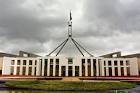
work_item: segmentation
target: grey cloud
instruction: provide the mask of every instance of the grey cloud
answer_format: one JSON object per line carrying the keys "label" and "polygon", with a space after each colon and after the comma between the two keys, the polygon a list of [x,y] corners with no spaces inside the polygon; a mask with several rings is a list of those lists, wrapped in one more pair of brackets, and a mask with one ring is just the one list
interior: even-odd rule
{"label": "grey cloud", "polygon": [[[87,0],[87,2],[84,7],[86,7],[85,10],[85,14],[84,19],[85,17],[88,21],[86,22],[91,22],[90,27],[91,27],[89,32],[92,32],[94,34],[91,34],[97,36],[97,30],[99,35],[99,36],[103,36],[107,34],[109,35],[113,35],[117,31],[126,32],[124,33],[130,32],[136,30],[134,31],[139,31],[140,29],[139,25],[140,23],[140,10],[139,5],[140,7],[140,2],[136,0],[133,0],[133,4],[123,3],[118,0],[100,0]],[[92,29],[95,25],[97,27],[93,29]],[[101,34],[100,35],[100,30],[103,33]],[[88,34],[91,35],[90,33]]]}
{"label": "grey cloud", "polygon": [[[28,0],[33,2],[28,6],[23,6],[27,0],[0,0],[0,51],[11,52],[16,52],[19,50],[23,50],[35,53],[44,53],[46,54],[56,47],[56,45],[60,44],[67,36],[67,19],[65,14],[67,9],[62,9],[71,7],[76,9],[72,10],[73,14],[73,19],[75,19],[75,15],[80,17],[77,21],[73,20],[74,25],[73,26],[73,35],[76,40],[88,50],[92,53],[97,55],[116,50],[131,51],[140,51],[139,46],[139,40],[138,36],[140,29],[140,1],[134,0],[130,3],[120,2],[120,0],[81,0],[81,2],[84,1],[83,4],[79,3],[80,0],[78,1],[67,3],[67,1],[53,0],[42,0],[38,1]],[[64,50],[61,54],[74,54],[78,53],[79,54],[72,44],[72,46],[68,44]],[[80,8],[82,4],[82,9]]]}
{"label": "grey cloud", "polygon": [[[2,14],[0,16],[0,27],[4,30],[0,30],[1,34],[0,35],[4,36],[11,39],[16,39],[20,38],[25,39],[32,39],[39,40],[45,42],[43,41],[49,40],[50,36],[50,33],[54,32],[50,29],[56,28],[60,29],[59,28],[63,27],[64,21],[63,22],[62,18],[58,17],[53,18],[49,17],[46,19],[42,20],[38,18],[38,16],[31,12],[25,10],[17,6],[19,5],[13,4],[14,0],[12,3],[13,5],[8,4],[12,2],[10,0],[7,1],[6,0],[0,3],[1,4],[3,5],[3,7],[0,5],[2,8],[1,7],[0,11]],[[11,6],[8,6],[9,5]],[[8,2],[9,1],[9,3]]]}
{"label": "grey cloud", "polygon": [[[44,19],[40,19],[38,14],[37,16],[33,11],[30,11],[21,7],[21,5],[24,1],[25,0],[18,1],[20,0],[1,0],[0,3],[0,39],[2,40],[0,43],[1,47],[1,51],[5,51],[14,52],[17,50],[26,50],[34,52],[43,52],[44,48],[42,45],[42,44],[47,42],[51,39],[52,39],[51,34],[53,33],[57,33],[57,30],[53,30],[56,29],[62,29],[60,28],[64,27],[64,20],[62,20],[62,17],[58,16],[52,17],[48,17]],[[30,44],[29,42],[30,40]],[[3,39],[4,38],[6,39]]]}

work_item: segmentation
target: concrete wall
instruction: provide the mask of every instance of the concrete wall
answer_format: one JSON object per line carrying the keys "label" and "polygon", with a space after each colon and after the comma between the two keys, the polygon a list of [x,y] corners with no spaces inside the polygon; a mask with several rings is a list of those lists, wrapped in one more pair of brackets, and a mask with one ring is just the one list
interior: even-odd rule
{"label": "concrete wall", "polygon": [[[95,76],[109,76],[109,73],[108,68],[111,67],[112,69],[112,76],[115,76],[114,67],[117,67],[118,69],[118,76],[121,76],[120,68],[123,67],[124,69],[124,76],[127,76],[127,72],[126,67],[130,67],[130,76],[138,76],[138,59],[136,58],[103,58],[87,57],[73,57],[73,64],[68,64],[68,58],[66,57],[39,57],[35,58],[27,57],[29,58],[23,57],[16,57],[18,58],[12,57],[4,57],[3,60],[2,74],[5,75],[10,75],[10,68],[13,67],[14,67],[14,71],[13,75],[17,75],[17,67],[20,67],[20,74],[18,75],[23,75],[22,72],[22,68],[25,67],[26,67],[26,74],[24,75],[29,75],[29,67],[32,67],[32,74],[33,76],[44,76],[44,59],[48,59],[47,76],[50,76],[49,72],[50,70],[50,59],[52,59],[54,60],[53,65],[54,70],[53,71],[53,76],[55,76],[55,59],[59,58],[59,66],[65,66],[66,68],[66,76],[68,76],[68,66],[72,66],[73,68],[76,66],[79,66],[79,71],[80,69],[79,76],[83,75],[82,74],[81,59],[85,59],[85,76],[88,76],[88,66],[87,59],[91,59],[92,65],[93,63],[93,59],[96,59],[96,74]],[[33,60],[33,64],[31,65],[29,65],[29,60]],[[15,64],[13,65],[11,65],[11,60],[14,60],[15,62]],[[27,62],[27,64],[25,65],[23,65],[23,60],[26,60]],[[17,61],[20,60],[22,60],[21,61],[20,65],[17,65]],[[118,63],[118,65],[114,65],[114,63],[115,59]],[[112,61],[111,62],[112,65],[108,65],[108,61]],[[123,62],[124,65],[120,65],[120,61],[124,61]],[[128,65],[126,65],[126,61],[128,61],[131,63]],[[93,65],[91,68],[91,72],[93,73]],[[36,75],[33,72],[35,71],[34,68],[36,67]],[[73,69],[73,77],[76,69]],[[35,65],[35,60],[37,61],[37,65]],[[59,70],[59,74],[61,71],[61,67]],[[104,60],[106,63],[106,65],[104,65]],[[107,69],[105,70],[104,71],[104,66]],[[90,75],[93,76],[93,74]],[[41,65],[42,62],[42,67]],[[106,75],[105,74],[106,71]],[[61,76],[60,74],[59,76]]]}
{"label": "concrete wall", "polygon": [[2,75],[10,75],[10,72],[11,60],[9,57],[4,57],[3,59],[3,63],[2,67],[3,65],[2,70]]}
{"label": "concrete wall", "polygon": [[2,70],[3,58],[4,57],[0,57],[0,70]]}
{"label": "concrete wall", "polygon": [[138,69],[138,62],[137,64],[138,58],[129,58],[130,60],[130,74],[133,76],[139,76]]}
{"label": "concrete wall", "polygon": [[138,64],[139,76],[140,74],[140,58],[137,59]]}
{"label": "concrete wall", "polygon": [[3,57],[0,57],[0,76],[2,73],[2,69],[3,61]]}
{"label": "concrete wall", "polygon": [[[29,67],[33,67],[32,68],[36,67],[36,75],[40,76],[39,72],[40,74],[40,63],[38,58],[34,58],[28,57],[29,58],[23,57],[19,57],[15,58],[11,57],[4,57],[3,60],[4,61],[2,71],[2,75],[10,75],[11,66],[14,67],[14,71],[13,75],[16,75],[17,71],[17,69],[16,71],[17,67],[20,67],[21,70],[19,71],[21,71],[20,74],[21,75],[22,75],[22,71],[23,69],[21,68],[26,67],[26,74],[24,75],[28,75]],[[32,64],[34,65],[29,65],[29,60],[32,60],[34,62]],[[15,64],[13,65],[11,65],[11,60],[14,60],[15,62]],[[21,60],[20,65],[17,65],[17,60]],[[24,64],[23,66],[23,60],[26,60],[27,61],[25,66]],[[35,65],[35,59],[37,61],[37,65]],[[33,76],[33,73],[32,74]]]}

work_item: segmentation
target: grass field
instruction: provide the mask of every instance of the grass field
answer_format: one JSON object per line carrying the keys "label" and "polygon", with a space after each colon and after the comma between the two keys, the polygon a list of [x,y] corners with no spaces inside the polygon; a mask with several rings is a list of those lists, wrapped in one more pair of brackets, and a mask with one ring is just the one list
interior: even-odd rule
{"label": "grass field", "polygon": [[54,81],[46,80],[18,80],[14,81],[8,81],[4,84],[10,87],[22,88],[33,89],[39,89],[54,90],[105,90],[120,89],[125,89],[132,88],[136,86],[137,85],[133,83],[121,82],[70,82],[58,81],[52,80]]}

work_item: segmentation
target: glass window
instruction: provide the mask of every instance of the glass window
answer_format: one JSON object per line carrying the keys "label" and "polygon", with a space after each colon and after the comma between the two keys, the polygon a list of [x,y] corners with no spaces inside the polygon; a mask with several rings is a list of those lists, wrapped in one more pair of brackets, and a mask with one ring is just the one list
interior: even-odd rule
{"label": "glass window", "polygon": [[53,65],[53,59],[50,59],[50,64]]}
{"label": "glass window", "polygon": [[14,73],[14,67],[12,67],[14,66],[10,67],[10,74],[13,75]]}
{"label": "glass window", "polygon": [[17,65],[20,65],[20,60],[17,60]]}
{"label": "glass window", "polygon": [[89,66],[90,64],[91,66],[91,59],[89,59],[87,61]]}
{"label": "glass window", "polygon": [[26,65],[26,60],[23,60],[23,65]]}
{"label": "glass window", "polygon": [[59,65],[59,59],[56,59],[56,65]]}
{"label": "glass window", "polygon": [[115,65],[117,65],[117,61],[115,59],[114,64]]}
{"label": "glass window", "polygon": [[111,65],[111,61],[108,61],[108,65],[110,66]]}
{"label": "glass window", "polygon": [[129,60],[126,60],[126,65],[130,65],[130,64]]}
{"label": "glass window", "polygon": [[29,60],[29,65],[32,65],[32,60]]}
{"label": "glass window", "polygon": [[53,62],[53,59],[50,59],[50,62]]}
{"label": "glass window", "polygon": [[88,59],[88,62],[91,62],[91,59]]}
{"label": "glass window", "polygon": [[120,65],[123,65],[123,61],[120,61]]}
{"label": "glass window", "polygon": [[86,62],[85,61],[85,59],[82,59],[82,63]]}
{"label": "glass window", "polygon": [[15,64],[15,60],[11,60],[11,65],[14,65]]}
{"label": "glass window", "polygon": [[106,61],[104,61],[104,66],[106,66]]}
{"label": "glass window", "polygon": [[68,64],[73,64],[73,59],[72,58],[68,58]]}
{"label": "glass window", "polygon": [[37,60],[35,60],[35,65],[37,65]]}

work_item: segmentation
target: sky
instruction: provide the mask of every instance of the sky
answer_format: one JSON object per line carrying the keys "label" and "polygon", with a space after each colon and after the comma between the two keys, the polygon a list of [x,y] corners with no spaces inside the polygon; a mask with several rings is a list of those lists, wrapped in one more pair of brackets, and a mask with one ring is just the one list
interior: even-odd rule
{"label": "sky", "polygon": [[[62,42],[67,38],[67,32],[68,28],[67,24],[69,19],[69,14],[70,10],[72,11],[73,31],[73,38],[80,44],[85,48],[92,54],[96,56],[118,51],[122,51],[123,54],[140,53],[140,0],[0,0],[0,52],[12,53],[16,54],[21,50],[41,55],[43,56],[48,54],[50,52]],[[72,43],[70,40],[64,49],[60,54],[62,55],[69,54],[73,54],[80,55],[80,54]]]}

